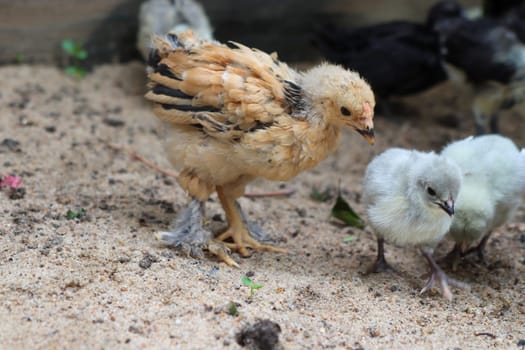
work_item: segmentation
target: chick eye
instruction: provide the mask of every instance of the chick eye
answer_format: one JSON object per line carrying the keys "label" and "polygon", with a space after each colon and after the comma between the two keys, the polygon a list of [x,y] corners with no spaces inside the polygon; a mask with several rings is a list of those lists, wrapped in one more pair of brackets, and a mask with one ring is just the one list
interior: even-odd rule
{"label": "chick eye", "polygon": [[346,116],[350,116],[351,114],[350,110],[349,110],[345,107],[344,106],[340,108],[341,115],[342,114]]}
{"label": "chick eye", "polygon": [[430,187],[427,188],[427,193],[431,196],[435,196],[436,194],[436,192]]}

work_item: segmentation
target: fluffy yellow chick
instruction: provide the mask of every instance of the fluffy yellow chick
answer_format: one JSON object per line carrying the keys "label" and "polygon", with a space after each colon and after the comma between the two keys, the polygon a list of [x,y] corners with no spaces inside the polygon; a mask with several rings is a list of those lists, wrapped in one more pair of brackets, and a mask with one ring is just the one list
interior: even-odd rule
{"label": "fluffy yellow chick", "polygon": [[[188,208],[180,213],[172,230],[161,234],[160,238],[167,243],[187,250],[192,255],[201,255],[201,248],[206,248],[230,265],[236,265],[223,246],[236,250],[243,256],[249,255],[248,249],[283,252],[283,250],[261,243],[253,237],[261,238],[262,234],[247,222],[235,199],[243,195],[246,184],[259,177],[277,181],[289,180],[304,170],[312,168],[337,147],[341,127],[353,128],[370,143],[374,143],[373,116],[375,101],[371,87],[356,73],[334,65],[322,64],[304,73],[298,72],[279,62],[275,56],[232,42],[226,44],[198,39],[190,31],[177,35],[171,34],[153,39],[154,48],[149,61],[152,70],[149,76],[150,83],[146,98],[155,103],[153,109],[156,115],[166,123],[168,134],[166,149],[169,159],[175,167],[180,168],[179,184],[193,199]],[[204,203],[215,190],[228,220],[228,229],[213,240],[211,234],[202,228]]]}

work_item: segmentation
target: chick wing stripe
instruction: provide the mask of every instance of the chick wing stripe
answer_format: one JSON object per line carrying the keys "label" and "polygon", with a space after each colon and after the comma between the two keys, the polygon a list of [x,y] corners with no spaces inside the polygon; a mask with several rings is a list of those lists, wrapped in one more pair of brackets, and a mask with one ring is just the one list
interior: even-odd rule
{"label": "chick wing stripe", "polygon": [[257,121],[254,127],[253,125],[248,131],[249,132],[253,132],[259,130],[263,130],[268,128],[275,124],[273,123],[264,123]]}
{"label": "chick wing stripe", "polygon": [[157,65],[154,70],[154,72],[166,77],[180,81],[183,80],[176,76],[166,64],[162,63],[162,64]]}
{"label": "chick wing stripe", "polygon": [[186,99],[191,99],[194,97],[192,96],[187,94],[177,89],[172,89],[168,87],[160,85],[155,85],[152,90],[153,93],[163,95],[179,98]]}
{"label": "chick wing stripe", "polygon": [[207,129],[211,128],[215,131],[220,132],[225,132],[229,130],[229,128],[224,126],[223,124],[217,122],[212,118],[204,114],[196,114],[192,116],[195,120],[196,118],[202,126]]}
{"label": "chick wing stripe", "polygon": [[185,112],[205,112],[216,113],[221,111],[221,109],[211,107],[207,106],[199,106],[185,105],[165,104],[161,104],[162,108],[167,109],[165,110],[170,110],[174,109]]}
{"label": "chick wing stripe", "polygon": [[298,85],[291,81],[285,79],[284,84],[284,93],[285,99],[288,104],[291,108],[293,113],[297,113],[305,109],[305,102],[302,88]]}
{"label": "chick wing stripe", "polygon": [[161,59],[161,57],[158,51],[159,50],[151,50],[149,53],[148,59],[147,62],[148,66],[152,67],[156,67],[159,63]]}

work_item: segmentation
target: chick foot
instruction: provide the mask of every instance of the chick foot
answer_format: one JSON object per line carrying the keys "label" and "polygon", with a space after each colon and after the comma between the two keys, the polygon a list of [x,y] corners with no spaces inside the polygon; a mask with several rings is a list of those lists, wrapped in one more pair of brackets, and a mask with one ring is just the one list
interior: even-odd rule
{"label": "chick foot", "polygon": [[204,203],[194,199],[189,205],[178,214],[170,230],[170,231],[161,232],[157,233],[157,238],[162,241],[168,246],[172,246],[180,250],[188,256],[199,258],[203,258],[203,250],[207,250],[212,254],[216,256],[228,265],[238,267],[237,263],[229,255],[230,251],[228,247],[221,243],[213,241],[211,232],[204,229],[202,225],[204,214]]}
{"label": "chick foot", "polygon": [[379,238],[377,239],[378,251],[377,258],[375,262],[368,271],[368,273],[393,272],[395,272],[395,269],[390,266],[386,260],[384,254],[384,240],[383,238]]}
{"label": "chick foot", "polygon": [[[225,214],[229,225],[227,230],[223,233],[216,237],[216,241],[223,242],[227,247],[240,253],[242,257],[247,257],[250,255],[248,249],[266,251],[280,253],[285,253],[287,252],[283,249],[261,243],[251,236],[249,230],[251,226],[256,235],[268,237],[262,233],[262,229],[258,228],[258,229],[252,224],[248,223],[238,203],[235,199],[234,194],[236,191],[226,191],[224,187],[217,186],[217,193],[220,201],[225,211]],[[225,240],[232,238],[233,243],[225,242]],[[241,191],[236,192],[240,193]]]}
{"label": "chick foot", "polygon": [[421,252],[426,259],[431,269],[431,275],[429,279],[423,288],[420,292],[420,295],[433,287],[435,283],[438,283],[440,288],[443,295],[447,300],[451,301],[453,297],[450,287],[451,286],[458,288],[465,289],[469,287],[466,283],[453,279],[447,276],[445,272],[439,267],[432,256],[432,252],[421,248]]}
{"label": "chick foot", "polygon": [[[236,227],[232,226],[223,233],[216,237],[216,241],[222,242],[227,247],[238,252],[241,256],[245,257],[249,257],[250,255],[248,248],[254,250],[267,251],[277,253],[281,253],[285,254],[287,250],[269,245],[263,244],[254,239],[250,234],[248,230],[244,227]],[[230,238],[233,240],[233,243],[226,242],[224,241]]]}

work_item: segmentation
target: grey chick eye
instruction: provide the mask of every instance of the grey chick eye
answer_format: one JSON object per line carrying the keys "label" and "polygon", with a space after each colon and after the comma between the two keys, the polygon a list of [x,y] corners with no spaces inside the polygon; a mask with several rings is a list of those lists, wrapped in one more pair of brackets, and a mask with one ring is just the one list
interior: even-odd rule
{"label": "grey chick eye", "polygon": [[427,187],[427,193],[431,196],[435,196],[436,194],[436,193],[431,187]]}
{"label": "grey chick eye", "polygon": [[349,110],[345,107],[344,106],[340,108],[341,115],[342,114],[346,116],[350,116],[351,114],[350,110]]}

